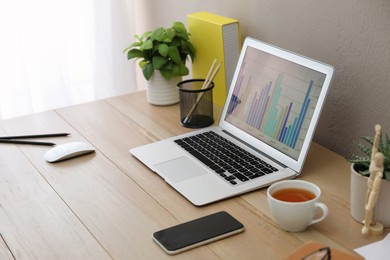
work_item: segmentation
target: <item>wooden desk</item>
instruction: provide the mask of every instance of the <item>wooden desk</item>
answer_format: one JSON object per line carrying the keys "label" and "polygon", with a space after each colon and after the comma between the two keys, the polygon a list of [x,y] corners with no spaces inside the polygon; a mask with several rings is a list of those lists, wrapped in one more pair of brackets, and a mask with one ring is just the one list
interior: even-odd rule
{"label": "wooden desk", "polygon": [[330,216],[324,221],[301,233],[290,233],[280,230],[271,216],[266,200],[266,188],[203,207],[195,207],[136,159],[127,151],[131,148],[189,131],[179,125],[178,106],[157,107],[146,103],[144,91],[132,94],[8,120],[0,121],[0,135],[35,134],[57,132],[69,132],[72,136],[50,139],[58,144],[74,141],[87,141],[96,147],[96,153],[55,164],[47,163],[43,157],[49,147],[39,146],[0,144],[0,259],[171,259],[151,240],[151,234],[157,230],[225,209],[246,226],[244,233],[177,255],[176,258],[206,259],[280,259],[285,257],[306,241],[313,240],[348,251],[384,237],[366,239],[360,235],[361,226],[351,218],[349,210],[349,164],[340,156],[314,143],[308,156],[301,178],[318,184],[323,190],[322,200],[330,208]]}

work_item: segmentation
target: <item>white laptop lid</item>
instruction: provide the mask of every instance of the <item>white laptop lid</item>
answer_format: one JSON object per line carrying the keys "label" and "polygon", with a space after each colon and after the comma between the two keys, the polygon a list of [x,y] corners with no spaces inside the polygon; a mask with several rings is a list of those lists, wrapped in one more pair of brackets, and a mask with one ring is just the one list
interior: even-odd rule
{"label": "white laptop lid", "polygon": [[238,61],[237,68],[233,77],[225,105],[220,119],[219,126],[235,137],[249,144],[254,148],[285,165],[298,173],[301,171],[326,97],[334,70],[332,66],[281,49],[251,38],[246,38]]}

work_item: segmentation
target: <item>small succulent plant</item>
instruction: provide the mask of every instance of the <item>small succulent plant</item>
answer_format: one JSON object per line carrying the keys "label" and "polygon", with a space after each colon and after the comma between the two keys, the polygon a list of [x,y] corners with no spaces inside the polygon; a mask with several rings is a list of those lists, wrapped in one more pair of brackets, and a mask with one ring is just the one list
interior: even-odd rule
{"label": "small succulent plant", "polygon": [[[360,138],[366,142],[366,144],[358,142],[353,142],[354,146],[364,155],[359,155],[353,154],[348,158],[349,162],[354,163],[359,167],[359,173],[365,176],[369,176],[369,168],[371,161],[371,155],[374,138],[372,137],[362,137]],[[384,157],[383,166],[384,166],[383,179],[390,180],[390,140],[388,135],[386,134],[384,139],[382,133],[378,147],[378,152],[382,153]]]}

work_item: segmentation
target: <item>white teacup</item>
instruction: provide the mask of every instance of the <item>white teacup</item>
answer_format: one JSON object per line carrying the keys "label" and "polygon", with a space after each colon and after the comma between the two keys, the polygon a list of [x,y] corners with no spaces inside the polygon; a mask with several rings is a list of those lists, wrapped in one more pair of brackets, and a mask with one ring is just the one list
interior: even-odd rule
{"label": "white teacup", "polygon": [[[292,232],[297,232],[305,230],[309,226],[325,219],[328,214],[328,207],[324,204],[319,202],[321,194],[320,188],[316,185],[307,181],[297,180],[285,180],[273,184],[268,188],[267,193],[268,204],[272,214],[279,224],[282,229]],[[315,215],[317,208],[321,209],[323,213],[321,217],[315,219]],[[291,202],[295,200],[299,202]],[[276,195],[279,199],[275,198]]]}

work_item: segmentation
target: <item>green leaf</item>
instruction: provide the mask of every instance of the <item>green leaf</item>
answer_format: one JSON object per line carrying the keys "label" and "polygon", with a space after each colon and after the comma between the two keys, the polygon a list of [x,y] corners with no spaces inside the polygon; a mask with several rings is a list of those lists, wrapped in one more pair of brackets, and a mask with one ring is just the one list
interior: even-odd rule
{"label": "green leaf", "polygon": [[150,36],[151,40],[153,40],[162,41],[165,30],[164,28],[160,27],[158,28],[157,28],[152,32]]}
{"label": "green leaf", "polygon": [[161,56],[154,56],[152,60],[153,62],[153,67],[158,70],[159,69],[165,64],[169,61],[168,59]]}
{"label": "green leaf", "polygon": [[174,63],[172,61],[168,61],[167,63],[162,66],[159,70],[166,70],[171,71]]}
{"label": "green leaf", "polygon": [[167,80],[168,80],[172,78],[172,71],[170,70],[160,70],[161,75]]}
{"label": "green leaf", "polygon": [[139,66],[142,70],[144,66],[149,63],[148,61],[144,60],[143,60],[139,62]]}
{"label": "green leaf", "polygon": [[169,57],[174,63],[178,64],[182,64],[181,57],[180,59],[180,54],[177,47],[173,46],[170,46],[168,50],[168,55]]}
{"label": "green leaf", "polygon": [[143,44],[140,42],[134,42],[129,46],[130,48],[135,47],[139,47]]}
{"label": "green leaf", "polygon": [[164,36],[165,36],[163,41],[166,42],[172,42],[172,41],[176,35],[176,33],[174,29],[172,28],[168,28],[166,31]]}
{"label": "green leaf", "polygon": [[182,40],[181,43],[183,47],[183,51],[181,51],[190,56],[192,62],[194,61],[196,52],[194,47],[191,42],[186,41]]}
{"label": "green leaf", "polygon": [[177,64],[173,64],[172,71],[172,75],[175,76],[179,76],[180,74],[180,68]]}
{"label": "green leaf", "polygon": [[362,171],[360,172],[362,176],[364,176],[369,177],[370,175],[370,174],[369,170],[365,170],[367,171]]}
{"label": "green leaf", "polygon": [[129,60],[135,58],[141,58],[145,57],[144,53],[141,51],[137,49],[130,49],[132,50],[128,51],[127,55],[127,59]]}
{"label": "green leaf", "polygon": [[369,157],[371,156],[371,148],[370,148],[363,144],[355,142],[353,142],[354,146],[363,153]]}
{"label": "green leaf", "polygon": [[189,39],[188,33],[184,32],[186,33],[179,32],[176,32],[177,39],[178,38],[186,40],[190,40]]}
{"label": "green leaf", "polygon": [[142,69],[143,73],[144,76],[146,80],[149,80],[151,77],[153,73],[154,69],[153,65],[152,63],[148,63],[144,65]]}
{"label": "green leaf", "polygon": [[145,41],[140,48],[142,49],[140,50],[149,50],[153,48],[153,44],[152,40],[149,39]]}
{"label": "green leaf", "polygon": [[185,65],[181,65],[183,66],[180,66],[180,74],[178,75],[183,76],[184,76],[189,74],[189,70]]}
{"label": "green leaf", "polygon": [[150,37],[152,33],[152,31],[147,31],[140,36],[142,37],[137,38],[141,41],[143,41],[145,39],[151,38]]}
{"label": "green leaf", "polygon": [[169,49],[168,45],[164,43],[163,43],[159,45],[158,48],[158,52],[159,52],[161,56],[166,57],[167,57],[168,53],[168,49]]}
{"label": "green leaf", "polygon": [[373,145],[374,139],[371,137],[367,136],[363,136],[360,138],[364,140],[372,146]]}
{"label": "green leaf", "polygon": [[172,41],[170,45],[170,46],[174,46],[178,48],[178,49],[183,47],[181,45],[181,40],[179,38],[175,37]]}
{"label": "green leaf", "polygon": [[178,21],[175,21],[172,26],[177,32],[183,33],[187,33],[187,31],[185,26],[182,22]]}
{"label": "green leaf", "polygon": [[139,42],[133,42],[132,44],[123,50],[123,53],[125,53],[129,51],[131,49],[135,47],[137,47],[141,46],[141,43]]}
{"label": "green leaf", "polygon": [[356,155],[352,155],[350,159],[348,160],[352,163],[363,165],[368,167],[370,163],[370,159],[368,157],[364,157]]}

